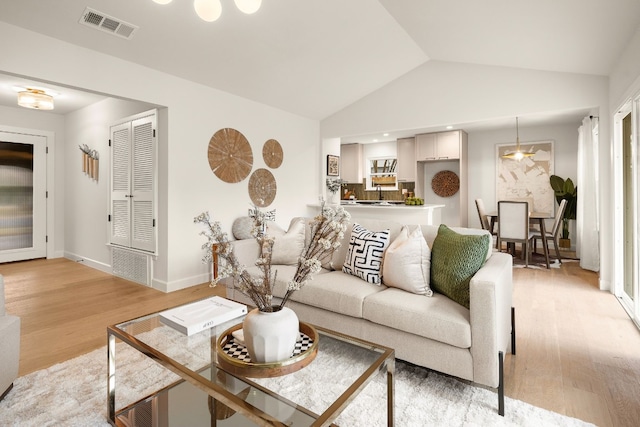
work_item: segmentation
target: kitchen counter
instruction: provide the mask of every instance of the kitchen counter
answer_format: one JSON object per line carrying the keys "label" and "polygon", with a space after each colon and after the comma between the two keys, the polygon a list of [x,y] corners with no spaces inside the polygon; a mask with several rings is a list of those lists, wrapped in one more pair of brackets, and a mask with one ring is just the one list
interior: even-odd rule
{"label": "kitchen counter", "polygon": [[[360,200],[355,204],[348,201],[342,201],[341,204],[345,210],[349,212],[354,220],[361,218],[369,218],[391,220],[405,224],[438,225],[441,223],[441,209],[446,205],[440,204],[406,205],[403,202],[399,203],[382,204],[378,201],[367,201],[363,204]],[[315,207],[320,207],[316,203]]]}

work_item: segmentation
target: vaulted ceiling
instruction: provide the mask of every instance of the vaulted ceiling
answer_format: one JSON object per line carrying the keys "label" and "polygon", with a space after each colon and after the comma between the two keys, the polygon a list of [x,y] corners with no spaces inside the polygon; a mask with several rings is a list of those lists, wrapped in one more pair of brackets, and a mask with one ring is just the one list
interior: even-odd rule
{"label": "vaulted ceiling", "polygon": [[[164,6],[149,0],[1,0],[0,20],[77,45],[98,51],[304,116],[316,119],[325,118],[427,61],[434,60],[600,75],[608,75],[626,44],[640,27],[640,2],[636,0],[540,0],[533,2],[510,0],[324,0],[320,1],[282,0],[264,0],[260,10],[251,16],[239,12],[231,0],[222,0],[223,13],[219,21],[207,23],[197,17],[191,0],[175,0]],[[121,38],[78,24],[86,6],[138,27],[131,39]]]}

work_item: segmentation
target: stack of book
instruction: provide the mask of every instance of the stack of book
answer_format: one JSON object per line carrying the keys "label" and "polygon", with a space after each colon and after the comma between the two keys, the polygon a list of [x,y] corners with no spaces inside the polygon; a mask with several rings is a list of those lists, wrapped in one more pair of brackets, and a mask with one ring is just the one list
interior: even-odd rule
{"label": "stack of book", "polygon": [[218,296],[215,296],[210,298],[164,311],[159,314],[161,322],[168,325],[189,336],[221,324],[238,317],[247,314],[247,306]]}

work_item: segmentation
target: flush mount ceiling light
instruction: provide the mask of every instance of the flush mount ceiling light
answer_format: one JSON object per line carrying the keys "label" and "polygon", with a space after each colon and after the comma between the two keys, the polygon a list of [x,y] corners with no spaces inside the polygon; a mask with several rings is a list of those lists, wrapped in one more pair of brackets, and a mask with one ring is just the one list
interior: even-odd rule
{"label": "flush mount ceiling light", "polygon": [[520,144],[519,134],[518,121],[518,117],[516,117],[516,130],[517,134],[516,145],[516,151],[507,151],[501,158],[509,159],[520,160],[525,157],[529,157],[534,156],[535,153],[531,152],[525,152],[521,151]]}
{"label": "flush mount ceiling light", "polygon": [[18,105],[27,108],[43,110],[54,110],[54,105],[53,96],[42,89],[26,88],[19,88],[23,90],[18,91]]}
{"label": "flush mount ceiling light", "polygon": [[[198,16],[203,20],[207,22],[212,22],[217,20],[221,16],[222,10],[221,0],[194,0],[194,8]],[[252,14],[258,11],[261,6],[262,0],[233,0],[237,8],[242,12],[246,14]],[[165,5],[171,2],[173,0],[153,0],[154,2]]]}

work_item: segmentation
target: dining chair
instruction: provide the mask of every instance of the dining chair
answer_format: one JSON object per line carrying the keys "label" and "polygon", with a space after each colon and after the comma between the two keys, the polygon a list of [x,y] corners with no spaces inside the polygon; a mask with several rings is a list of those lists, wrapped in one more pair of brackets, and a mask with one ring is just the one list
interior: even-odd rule
{"label": "dining chair", "polygon": [[475,199],[475,202],[477,209],[482,229],[487,230],[491,232],[491,234],[496,234],[491,228],[487,213],[486,212],[485,208],[484,203],[481,199]]}
{"label": "dining chair", "polygon": [[529,202],[507,201],[498,201],[498,220],[497,243],[498,249],[502,250],[502,242],[513,243],[513,254],[515,257],[515,244],[519,242],[522,246],[523,257],[525,258],[525,264],[528,268],[530,245],[533,240],[533,234],[529,228]]}
{"label": "dining chair", "polygon": [[494,241],[493,243],[496,248],[498,248],[497,241],[497,233],[494,229],[493,224],[494,223],[489,221],[489,217],[486,212],[483,200],[478,198],[479,199],[475,199],[475,203],[477,208],[478,213],[480,222],[482,229],[486,230],[490,232]]}
{"label": "dining chair", "polygon": [[559,249],[559,241],[560,229],[562,224],[562,220],[567,203],[567,199],[563,199],[560,204],[555,216],[553,225],[551,231],[546,231],[544,237],[539,229],[532,229],[533,239],[534,245],[533,249],[536,250],[536,243],[539,238],[542,242],[546,247],[548,254],[548,241],[552,240],[558,261],[562,264],[562,261]]}

